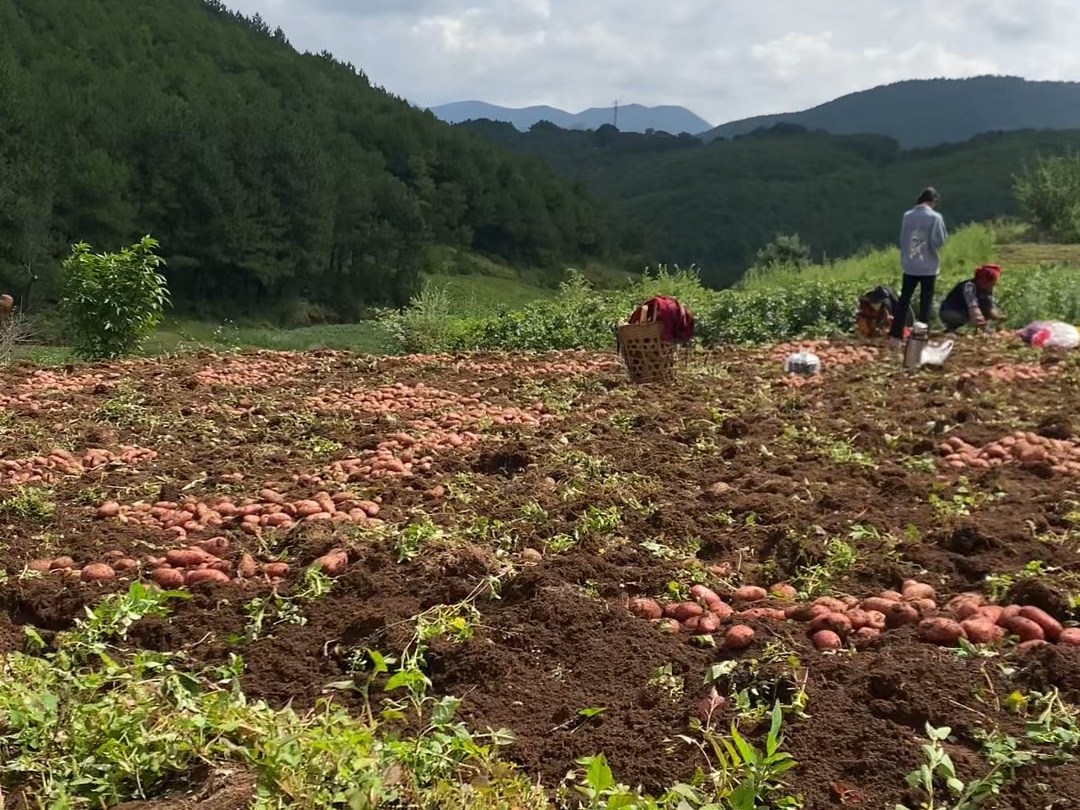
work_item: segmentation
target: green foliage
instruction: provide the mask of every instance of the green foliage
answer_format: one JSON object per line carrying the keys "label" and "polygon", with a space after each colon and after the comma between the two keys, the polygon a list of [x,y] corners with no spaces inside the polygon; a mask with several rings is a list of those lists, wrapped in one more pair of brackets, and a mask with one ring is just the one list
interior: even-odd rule
{"label": "green foliage", "polygon": [[1015,178],[1015,192],[1021,213],[1038,231],[1056,241],[1064,243],[1080,243],[1080,155],[1070,153],[1065,156],[1057,156],[1048,158],[1038,157],[1034,166]]}
{"label": "green foliage", "polygon": [[800,270],[811,264],[811,253],[810,248],[802,243],[798,234],[777,234],[774,238],[757,252],[754,265],[751,270],[765,271],[777,268],[789,268]]}
{"label": "green foliage", "polygon": [[164,261],[155,253],[158,242],[146,235],[142,240],[114,254],[94,254],[87,243],[77,243],[63,265],[62,286],[62,307],[69,324],[73,350],[77,356],[92,360],[113,359],[134,352],[161,322],[169,294],[165,278],[157,271]]}
{"label": "green foliage", "polygon": [[499,151],[468,131],[454,128],[376,87],[356,68],[325,53],[300,53],[260,19],[243,17],[216,0],[182,0],[142,5],[120,0],[0,0],[0,287],[15,294],[51,297],[65,246],[57,246],[57,233],[112,250],[150,231],[166,246],[170,288],[178,310],[194,316],[232,317],[301,300],[304,311],[283,314],[302,323],[363,316],[371,306],[402,305],[418,290],[430,246],[440,245],[540,268],[593,259],[615,249],[607,210],[581,189],[535,160]]}

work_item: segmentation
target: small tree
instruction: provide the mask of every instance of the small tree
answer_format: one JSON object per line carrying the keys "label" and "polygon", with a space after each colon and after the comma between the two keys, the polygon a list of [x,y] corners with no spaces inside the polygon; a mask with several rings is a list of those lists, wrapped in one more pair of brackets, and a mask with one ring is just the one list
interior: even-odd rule
{"label": "small tree", "polygon": [[1037,157],[1035,168],[1027,168],[1022,175],[1014,176],[1014,194],[1023,218],[1044,235],[1058,242],[1067,243],[1080,242],[1080,155],[1069,154],[1049,158]]}
{"label": "small tree", "polygon": [[134,352],[162,321],[164,308],[170,301],[166,280],[158,271],[165,261],[154,252],[159,243],[147,235],[140,241],[113,254],[93,254],[86,242],[74,245],[62,268],[62,307],[72,334],[72,348],[78,356],[91,360],[112,359]]}
{"label": "small tree", "polygon": [[772,241],[767,244],[757,252],[754,266],[759,269],[769,269],[779,267],[802,269],[812,263],[810,247],[802,243],[798,234],[777,234]]}

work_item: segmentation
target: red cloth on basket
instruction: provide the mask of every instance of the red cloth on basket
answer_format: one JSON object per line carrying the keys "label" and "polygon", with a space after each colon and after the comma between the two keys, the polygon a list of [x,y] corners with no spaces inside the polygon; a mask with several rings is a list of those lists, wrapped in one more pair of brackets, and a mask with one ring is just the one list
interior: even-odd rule
{"label": "red cloth on basket", "polygon": [[656,296],[643,303],[631,316],[629,320],[631,324],[660,321],[662,331],[661,339],[665,342],[689,342],[694,336],[694,318],[692,312],[675,298],[668,296]]}

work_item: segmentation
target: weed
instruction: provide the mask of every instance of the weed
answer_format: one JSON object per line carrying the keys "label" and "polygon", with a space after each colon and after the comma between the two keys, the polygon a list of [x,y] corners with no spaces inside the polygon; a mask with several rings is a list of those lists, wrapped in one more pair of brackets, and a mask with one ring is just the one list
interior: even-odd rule
{"label": "weed", "polygon": [[16,488],[15,494],[0,500],[0,513],[9,515],[28,520],[42,521],[50,519],[55,512],[56,504],[52,490],[38,487],[20,487]]}

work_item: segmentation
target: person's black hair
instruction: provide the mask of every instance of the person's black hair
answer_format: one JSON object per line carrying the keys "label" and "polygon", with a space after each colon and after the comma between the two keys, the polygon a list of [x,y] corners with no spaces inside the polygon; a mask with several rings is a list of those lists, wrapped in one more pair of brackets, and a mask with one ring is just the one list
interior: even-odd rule
{"label": "person's black hair", "polygon": [[917,201],[918,204],[931,203],[936,203],[940,202],[940,195],[934,187],[927,187],[920,195]]}

